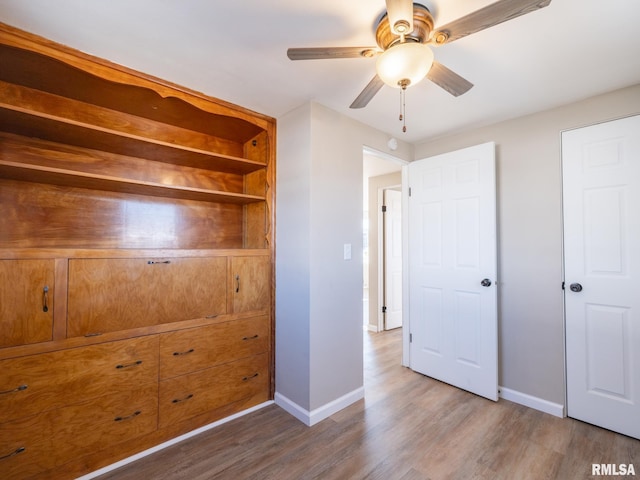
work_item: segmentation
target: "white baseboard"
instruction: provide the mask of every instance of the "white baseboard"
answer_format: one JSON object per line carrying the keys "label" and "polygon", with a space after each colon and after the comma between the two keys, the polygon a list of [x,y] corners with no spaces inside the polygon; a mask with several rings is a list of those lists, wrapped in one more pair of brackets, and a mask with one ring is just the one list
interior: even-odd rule
{"label": "white baseboard", "polygon": [[283,395],[277,392],[275,394],[275,403],[307,426],[311,426],[323,420],[361,399],[364,398],[364,386],[353,391],[316,409],[310,411],[303,408]]}
{"label": "white baseboard", "polygon": [[78,478],[75,480],[88,480],[92,479],[126,465],[158,451],[183,441],[187,439],[211,429],[235,419],[265,407],[274,404],[274,401],[268,401],[204,426],[168,441],[151,448],[98,470]]}
{"label": "white baseboard", "polygon": [[520,392],[503,387],[499,387],[500,397],[501,398],[550,414],[554,416],[562,418],[565,416],[564,411],[564,407],[562,404],[558,404]]}
{"label": "white baseboard", "polygon": [[366,327],[367,330],[372,332],[377,333],[379,332],[378,326],[376,325],[371,324],[367,324]]}

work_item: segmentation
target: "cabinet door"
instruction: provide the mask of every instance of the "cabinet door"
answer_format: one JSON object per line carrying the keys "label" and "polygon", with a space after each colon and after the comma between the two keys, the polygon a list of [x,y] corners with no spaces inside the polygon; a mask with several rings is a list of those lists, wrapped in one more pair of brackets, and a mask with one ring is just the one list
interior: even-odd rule
{"label": "cabinet door", "polygon": [[233,303],[233,312],[236,313],[248,311],[263,310],[269,307],[271,299],[271,262],[269,256],[238,256],[231,259]]}
{"label": "cabinet door", "polygon": [[68,337],[82,336],[218,315],[226,312],[226,257],[207,257],[203,258],[138,259],[71,259],[69,266]]}
{"label": "cabinet door", "polygon": [[263,316],[240,319],[213,325],[165,333],[160,335],[160,378],[169,378],[199,370],[205,369],[215,365],[251,356],[268,351],[269,347],[270,329],[269,316]]}
{"label": "cabinet door", "polygon": [[125,392],[142,385],[156,383],[158,375],[158,335],[82,347],[43,354],[33,355],[0,361],[0,424],[48,410],[102,396],[107,392]]}
{"label": "cabinet door", "polygon": [[4,347],[48,341],[52,339],[53,317],[54,271],[54,260],[45,259],[43,260],[0,260],[0,347]]}

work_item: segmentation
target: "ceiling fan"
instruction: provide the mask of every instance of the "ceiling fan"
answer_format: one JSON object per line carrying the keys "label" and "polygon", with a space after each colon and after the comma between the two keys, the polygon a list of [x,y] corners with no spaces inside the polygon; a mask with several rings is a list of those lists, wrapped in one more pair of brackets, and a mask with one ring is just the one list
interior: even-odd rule
{"label": "ceiling fan", "polygon": [[552,0],[500,0],[434,30],[434,19],[427,7],[409,0],[386,0],[386,13],[380,18],[376,30],[376,42],[379,47],[337,47],[291,48],[286,53],[291,60],[301,60],[370,57],[378,56],[376,67],[376,74],[349,107],[355,109],[365,107],[381,88],[385,84],[404,90],[426,78],[456,97],[465,93],[474,85],[470,82],[435,60],[430,46],[438,47],[452,42],[458,39],[544,7],[548,6]]}

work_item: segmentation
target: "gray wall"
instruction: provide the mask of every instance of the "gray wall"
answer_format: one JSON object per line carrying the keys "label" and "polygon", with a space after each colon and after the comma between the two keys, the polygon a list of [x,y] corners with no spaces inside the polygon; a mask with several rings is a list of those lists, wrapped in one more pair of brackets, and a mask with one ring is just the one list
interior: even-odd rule
{"label": "gray wall", "polygon": [[490,141],[497,142],[497,160],[499,268],[499,381],[501,386],[559,404],[565,404],[563,317],[562,264],[562,193],[560,136],[561,131],[604,121],[640,112],[640,85],[638,85],[540,113],[422,143],[415,145],[415,160]]}
{"label": "gray wall", "polygon": [[[307,411],[312,411],[363,387],[362,272],[362,211],[363,145],[386,153],[389,136],[312,102],[278,118],[276,232],[276,391]],[[413,147],[401,142],[393,155],[408,161],[413,158]],[[351,244],[352,260],[343,260],[343,245]]]}

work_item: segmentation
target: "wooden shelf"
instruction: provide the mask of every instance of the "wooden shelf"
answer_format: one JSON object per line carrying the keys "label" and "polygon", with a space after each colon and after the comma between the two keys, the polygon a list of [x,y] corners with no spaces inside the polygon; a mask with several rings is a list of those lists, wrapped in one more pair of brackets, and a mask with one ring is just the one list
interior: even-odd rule
{"label": "wooden shelf", "polygon": [[17,134],[124,155],[151,159],[168,163],[231,173],[244,174],[266,168],[266,164],[232,155],[216,153],[222,151],[238,151],[240,147],[224,139],[139,117],[18,85],[0,81],[0,123],[5,124],[4,130]]}
{"label": "wooden shelf", "polygon": [[257,202],[264,201],[265,197],[228,192],[209,190],[198,188],[178,186],[169,186],[153,182],[135,181],[125,178],[120,178],[62,169],[38,165],[11,162],[0,159],[0,178],[49,184],[135,194],[190,200],[238,204],[242,205]]}

